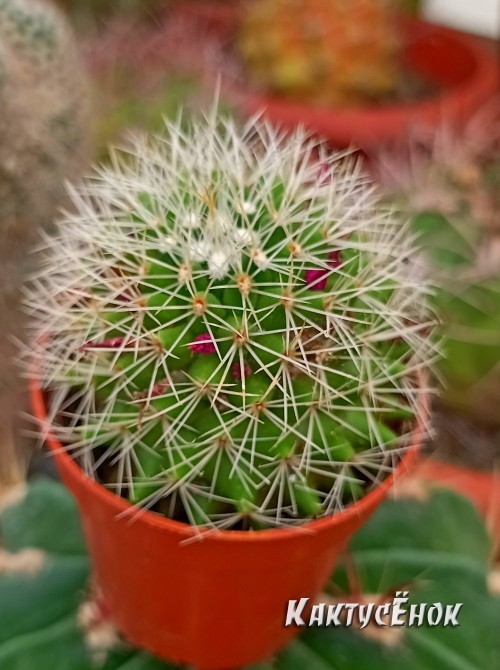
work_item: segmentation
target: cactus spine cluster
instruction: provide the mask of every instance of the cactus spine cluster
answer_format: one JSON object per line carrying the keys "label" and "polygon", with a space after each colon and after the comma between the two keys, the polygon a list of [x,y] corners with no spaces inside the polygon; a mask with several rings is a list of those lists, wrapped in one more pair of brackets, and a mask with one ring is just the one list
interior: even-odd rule
{"label": "cactus spine cluster", "polygon": [[378,98],[390,93],[396,88],[398,80],[398,33],[394,19],[394,2],[390,0],[256,0],[248,5],[240,35],[240,51],[246,63],[249,76],[257,86],[282,95],[328,104],[354,104],[367,99]]}
{"label": "cactus spine cluster", "polygon": [[286,140],[264,123],[251,123],[243,129],[213,111],[204,120],[167,124],[164,136],[137,142],[128,154],[114,153],[111,166],[101,168],[74,197],[76,211],[48,241],[45,261],[27,296],[36,333],[41,340],[40,383],[51,391],[50,416],[58,435],[91,475],[113,484],[114,490],[134,502],[197,525],[261,528],[331,514],[359,496],[393,468],[417,421],[423,421],[421,372],[433,359],[432,316],[426,307],[428,290],[411,263],[414,248],[405,226],[380,209],[374,190],[358,165],[329,154],[299,132]]}

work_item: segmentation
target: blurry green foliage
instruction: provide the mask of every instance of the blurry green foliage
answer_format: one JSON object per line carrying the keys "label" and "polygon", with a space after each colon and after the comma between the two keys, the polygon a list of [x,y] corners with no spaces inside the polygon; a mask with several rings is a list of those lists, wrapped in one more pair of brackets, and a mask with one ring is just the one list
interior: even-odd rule
{"label": "blurry green foliage", "polygon": [[[413,218],[413,225],[436,278],[435,304],[443,325],[444,349],[440,369],[446,383],[445,399],[454,405],[465,407],[470,403],[483,415],[500,391],[500,268],[495,271],[481,266],[480,250],[488,243],[487,232],[467,218],[463,219],[447,216],[435,211],[420,213]],[[496,409],[492,406],[488,409],[496,415]],[[483,403],[487,407],[479,408],[477,403]]]}
{"label": "blurry green foliage", "polygon": [[174,118],[181,108],[187,104],[189,96],[196,92],[197,82],[194,77],[165,75],[147,95],[141,93],[140,86],[134,84],[133,74],[124,70],[121,74],[116,72],[113,75],[113,83],[106,79],[94,81],[95,95],[102,106],[94,121],[94,142],[97,149],[97,159],[106,160],[109,145],[120,144],[130,132],[142,131],[154,133],[161,130],[164,118]]}
{"label": "blurry green foliage", "polygon": [[[488,593],[487,580],[490,545],[483,523],[471,505],[458,495],[442,490],[434,493],[427,501],[405,500],[385,502],[351,543],[350,559],[340,563],[335,576],[335,590],[348,591],[353,566],[361,590],[366,593],[382,593],[397,589],[410,591],[410,603],[464,603],[459,618],[461,625],[457,628],[429,627],[405,628],[399,642],[392,648],[347,628],[312,628],[292,643],[274,660],[254,666],[252,670],[398,670],[458,670],[498,670],[500,659],[500,598]],[[0,519],[0,534],[5,550],[13,552],[35,547],[48,551],[48,561],[37,575],[0,574],[0,668],[8,670],[90,670],[94,667],[76,620],[76,608],[83,598],[89,573],[76,508],[70,495],[60,484],[41,480],[33,484],[24,502],[7,510]],[[125,646],[108,655],[100,670],[172,670],[174,666]]]}

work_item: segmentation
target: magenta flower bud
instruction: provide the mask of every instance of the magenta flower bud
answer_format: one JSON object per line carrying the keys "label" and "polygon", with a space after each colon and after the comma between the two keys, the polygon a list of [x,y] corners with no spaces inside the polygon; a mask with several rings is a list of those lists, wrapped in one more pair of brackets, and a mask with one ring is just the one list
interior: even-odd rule
{"label": "magenta flower bud", "polygon": [[327,269],[317,269],[313,270],[307,270],[305,274],[305,280],[306,284],[311,290],[318,291],[322,291],[326,288],[327,280],[329,272]]}
{"label": "magenta flower bud", "polygon": [[[328,269],[314,269],[312,270],[307,270],[305,274],[305,281],[310,290],[319,291],[325,290],[327,284],[327,280],[330,272]],[[340,250],[334,250],[329,253],[328,260],[328,264],[330,268],[335,268],[341,265],[342,261],[341,252]]]}
{"label": "magenta flower bud", "polygon": [[166,380],[163,380],[154,385],[154,386],[151,392],[151,397],[158,397],[166,394],[166,393],[170,387],[170,383]]}
{"label": "magenta flower bud", "polygon": [[201,354],[206,355],[212,354],[216,352],[216,348],[211,336],[209,333],[204,333],[197,336],[193,342],[188,345],[191,351]]}
{"label": "magenta flower bud", "polygon": [[331,178],[331,165],[326,162],[322,162],[320,166],[318,178],[321,185],[326,185]]}
{"label": "magenta flower bud", "polygon": [[[243,380],[242,379],[242,368],[240,363],[234,363],[231,369],[233,377],[239,381]],[[252,371],[250,365],[244,362],[243,369],[244,378],[248,378],[251,374]]]}
{"label": "magenta flower bud", "polygon": [[117,301],[123,303],[129,303],[133,300],[133,296],[130,291],[126,290],[125,290],[117,297]]}
{"label": "magenta flower bud", "polygon": [[334,250],[329,253],[329,263],[330,267],[335,268],[341,265],[342,261],[342,257],[341,252],[340,250]]}
{"label": "magenta flower bud", "polygon": [[94,342],[90,341],[81,346],[79,350],[83,351],[95,349],[110,349],[108,350],[118,349],[125,345],[126,341],[126,337],[118,337],[98,342]]}

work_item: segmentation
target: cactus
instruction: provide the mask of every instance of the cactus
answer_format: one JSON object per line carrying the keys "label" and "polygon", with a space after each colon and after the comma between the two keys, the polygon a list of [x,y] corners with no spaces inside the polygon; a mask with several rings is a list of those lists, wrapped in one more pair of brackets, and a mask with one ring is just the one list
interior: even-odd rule
{"label": "cactus", "polygon": [[0,484],[8,485],[14,475],[18,479],[25,475],[26,455],[20,451],[20,434],[14,424],[21,402],[21,388],[13,361],[16,351],[10,340],[21,335],[22,325],[18,307],[20,286],[35,258],[26,251],[35,242],[39,231],[50,224],[65,195],[64,180],[77,176],[85,157],[85,98],[83,94],[83,77],[70,31],[60,12],[42,0],[0,0],[0,216],[1,249],[0,254],[0,320],[3,328],[0,349]]}
{"label": "cactus", "polygon": [[12,238],[25,244],[33,234],[32,226],[49,223],[64,193],[63,180],[77,176],[85,154],[85,100],[82,75],[71,33],[61,14],[45,0],[0,0],[0,95],[2,110],[0,125],[0,218],[3,231],[11,232]]}
{"label": "cactus", "polygon": [[257,0],[249,4],[242,26],[239,46],[251,80],[257,85],[278,94],[328,104],[353,104],[368,99],[379,98],[391,93],[396,89],[398,81],[398,58],[399,44],[398,33],[394,19],[394,0],[279,0]]}
{"label": "cactus", "polygon": [[138,141],[127,155],[114,151],[111,166],[99,168],[94,179],[73,195],[76,211],[48,243],[44,265],[27,298],[36,338],[41,339],[40,383],[51,391],[50,416],[64,418],[54,429],[91,475],[113,481],[114,489],[135,504],[145,505],[196,525],[261,528],[331,514],[360,495],[394,466],[417,421],[424,421],[421,394],[427,392],[420,373],[435,358],[431,312],[426,308],[428,288],[410,261],[414,251],[406,226],[378,207],[376,194],[358,164],[333,156],[299,131],[287,140],[263,122],[240,128],[213,112],[202,121],[167,123],[164,137]]}
{"label": "cactus", "polygon": [[498,143],[500,138],[499,111],[496,105],[484,110],[463,129],[443,127],[437,135],[430,138],[425,135],[416,137],[411,149],[411,159],[404,165],[399,158],[387,154],[382,162],[382,179],[387,189],[392,191],[392,200],[402,214],[411,216],[413,228],[425,253],[429,275],[436,286],[436,304],[443,326],[444,355],[438,369],[443,384],[442,399],[448,407],[466,411],[470,418],[498,424],[496,408],[500,400],[500,275],[499,270],[500,248],[500,227],[497,221],[499,176]]}

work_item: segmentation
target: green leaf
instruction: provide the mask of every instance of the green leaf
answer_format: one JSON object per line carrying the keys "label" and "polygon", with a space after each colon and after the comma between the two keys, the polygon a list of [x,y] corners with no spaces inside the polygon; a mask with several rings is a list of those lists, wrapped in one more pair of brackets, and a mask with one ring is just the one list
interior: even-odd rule
{"label": "green leaf", "polygon": [[128,649],[123,649],[110,654],[105,663],[97,665],[89,655],[74,615],[60,620],[53,625],[19,637],[12,638],[0,647],[0,668],[7,670],[63,670],[140,670],[167,670],[174,667],[142,654],[137,654]]}
{"label": "green leaf", "polygon": [[448,380],[451,392],[457,385],[466,387],[476,384],[488,375],[500,362],[500,280],[495,277],[469,283],[454,282],[440,288],[436,296],[436,302],[443,325],[444,343],[444,355],[440,365],[442,371]]}
{"label": "green leaf", "polygon": [[[1,644],[17,636],[30,634],[55,623],[60,619],[73,613],[81,601],[88,577],[88,559],[84,557],[71,557],[58,559],[49,559],[46,566],[36,575],[13,575],[5,574],[0,576],[0,650],[4,649]],[[0,668],[4,667],[0,661]]]}
{"label": "green leaf", "polygon": [[318,653],[313,647],[307,644],[302,640],[295,640],[281,653],[275,664],[276,670],[331,670],[332,666],[328,659],[324,657],[322,653]]}
{"label": "green leaf", "polygon": [[490,546],[489,537],[480,516],[472,504],[465,498],[449,490],[437,489],[425,504],[419,504],[413,499],[388,500],[378,509],[369,522],[354,537],[351,547],[356,554],[367,548],[393,549],[399,547],[448,553],[470,558],[485,566],[488,561]]}
{"label": "green leaf", "polygon": [[294,642],[282,653],[276,664],[276,670],[352,670],[392,670],[392,668],[403,668],[407,670],[417,670],[415,666],[411,664],[411,652],[406,649],[388,649],[373,641],[362,638],[351,629],[335,629],[311,628],[303,635],[301,639]]}
{"label": "green leaf", "polygon": [[16,552],[24,548],[39,548],[51,553],[63,555],[85,555],[86,551],[84,539],[80,526],[76,504],[70,494],[62,485],[46,479],[40,479],[31,485],[25,498],[20,504],[7,508],[0,519],[0,534],[5,549],[10,552]]}
{"label": "green leaf", "polygon": [[474,255],[474,247],[470,229],[460,228],[456,221],[452,221],[437,211],[428,211],[417,214],[412,221],[412,229],[419,238],[420,243],[425,250],[430,260],[435,267],[442,269],[448,269],[469,264],[472,260]]}
{"label": "green leaf", "polygon": [[[332,669],[341,670],[364,668],[390,670],[403,667],[407,670],[495,670],[500,658],[500,640],[498,634],[500,622],[500,600],[488,594],[486,582],[490,544],[484,524],[468,500],[446,490],[439,490],[424,504],[409,500],[388,501],[383,504],[365,527],[360,530],[351,543],[352,561],[361,591],[367,593],[384,593],[396,590],[409,590],[410,603],[464,604],[459,616],[460,627],[428,626],[405,628],[401,642],[393,649],[365,637],[353,629],[310,629],[303,637],[303,641],[329,662]],[[341,563],[334,578],[346,590],[348,586],[346,566]]]}
{"label": "green leaf", "polygon": [[410,602],[440,603],[464,603],[459,616],[460,627],[447,627],[439,626],[432,628],[427,626],[409,628],[405,637],[405,644],[418,659],[421,667],[431,670],[494,670],[499,667],[500,653],[500,641],[498,635],[500,628],[500,600],[492,597],[484,590],[479,590],[476,583],[465,573],[452,575],[447,579],[443,576],[439,580],[427,581],[421,585]]}
{"label": "green leaf", "polygon": [[[490,546],[484,524],[470,503],[456,494],[445,490],[438,490],[424,503],[413,500],[386,501],[351,543],[352,560],[363,591],[376,593],[391,589],[410,590],[410,603],[463,603],[458,628],[425,626],[404,629],[400,640],[393,648],[364,636],[354,629],[338,628],[310,628],[284,649],[275,660],[255,665],[246,670],[397,670],[496,670],[500,667],[500,600],[487,593],[486,582]],[[76,622],[76,610],[83,596],[88,573],[86,557],[77,555],[78,544],[48,538],[51,533],[57,536],[63,520],[70,537],[79,537],[78,517],[69,495],[60,484],[45,481],[34,484],[24,502],[5,513],[0,521],[2,529],[7,528],[11,547],[40,546],[46,550],[51,546],[61,554],[50,557],[45,568],[37,575],[0,576],[0,668],[9,670],[90,670],[94,667]],[[101,670],[173,670],[173,665],[123,646],[109,655]],[[335,577],[336,583],[347,589],[346,565],[341,563]],[[37,527],[43,518],[43,532]]]}

